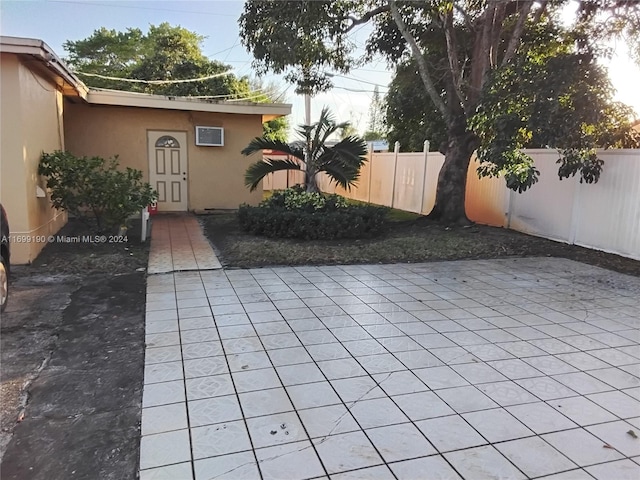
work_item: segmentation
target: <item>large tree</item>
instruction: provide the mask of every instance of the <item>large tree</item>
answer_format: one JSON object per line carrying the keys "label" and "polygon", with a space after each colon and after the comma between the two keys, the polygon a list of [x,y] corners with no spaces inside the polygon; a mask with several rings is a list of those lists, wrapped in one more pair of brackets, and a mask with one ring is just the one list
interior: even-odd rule
{"label": "large tree", "polygon": [[[445,155],[445,161],[439,175],[435,207],[430,215],[448,222],[466,222],[464,204],[467,170],[472,153],[481,146],[491,152],[482,156],[486,174],[511,173],[507,179],[509,188],[521,190],[535,182],[536,172],[528,158],[514,153],[519,142],[495,142],[511,128],[489,105],[496,100],[492,90],[502,74],[512,68],[517,52],[531,37],[528,32],[540,25],[561,26],[561,9],[569,2],[561,0],[431,0],[419,2],[374,1],[260,1],[247,1],[240,20],[242,42],[253,52],[256,68],[265,71],[286,72],[288,79],[297,83],[299,92],[323,91],[332,85],[327,74],[332,70],[347,74],[359,61],[349,35],[356,27],[369,23],[372,28],[367,45],[368,55],[381,54],[393,65],[414,60],[424,90],[444,123],[446,134],[441,149]],[[640,4],[631,0],[577,0],[573,23],[566,29],[573,46],[572,54],[582,55],[583,61],[590,61],[599,53],[596,47],[601,40],[613,34],[637,34],[638,30],[627,25],[640,25]],[[596,178],[599,171],[592,156],[570,149],[564,164],[571,164],[570,170],[588,181]],[[536,104],[544,110],[556,108],[563,99],[552,96]],[[479,111],[485,112],[484,118],[470,122]],[[573,126],[577,131],[583,127],[578,120]],[[527,111],[534,118],[537,114],[534,108]]]}
{"label": "large tree", "polygon": [[375,85],[369,110],[369,118],[367,130],[362,137],[368,141],[384,139],[386,137],[385,132],[386,129],[385,124],[385,120],[384,103],[380,96],[379,89],[377,85]]}
{"label": "large tree", "polygon": [[[123,32],[101,28],[85,39],[65,42],[64,47],[68,54],[66,60],[88,86],[175,96],[220,96],[220,99],[236,97],[242,98],[252,96],[248,77],[238,78],[232,74],[224,75],[232,71],[232,67],[216,60],[211,60],[204,55],[200,47],[204,37],[182,27],[163,23],[157,26],[151,25],[147,33],[143,33],[140,29],[130,28]],[[102,77],[111,77],[150,81],[178,80],[211,77],[197,82],[158,84],[127,82]]]}
{"label": "large tree", "polygon": [[[522,148],[556,147],[566,151],[572,150],[590,153],[593,148],[637,148],[640,144],[632,128],[633,109],[613,99],[615,92],[607,77],[607,72],[594,55],[574,52],[572,34],[554,24],[542,23],[524,32],[522,44],[508,67],[500,70],[490,77],[485,87],[481,104],[469,122],[482,144],[478,151],[482,160],[506,153],[512,154]],[[446,141],[446,124],[422,85],[416,63],[412,59],[398,65],[385,99],[390,143],[398,141],[404,151],[422,150],[425,139],[430,141],[432,150],[438,150]],[[504,175],[509,183],[509,162],[487,162],[482,166],[496,170],[487,173]],[[576,173],[563,164],[559,171],[561,178]],[[523,182],[522,188],[529,186],[528,182]],[[524,172],[534,173],[527,169],[520,169]],[[569,155],[562,155],[565,161]]]}
{"label": "large tree", "polygon": [[[64,47],[68,55],[66,60],[88,86],[171,96],[185,96],[208,97],[213,101],[245,99],[260,103],[269,103],[281,100],[274,85],[263,85],[258,81],[252,81],[247,77],[238,77],[231,73],[232,67],[216,60],[211,60],[204,55],[201,47],[204,37],[182,27],[163,23],[157,26],[151,25],[147,34],[136,28],[130,28],[123,32],[101,28],[85,39],[65,42]],[[264,123],[264,133],[271,138],[286,139],[289,130],[285,117]],[[200,81],[176,83],[121,82],[118,78],[148,81],[166,81],[196,79],[204,78]]]}

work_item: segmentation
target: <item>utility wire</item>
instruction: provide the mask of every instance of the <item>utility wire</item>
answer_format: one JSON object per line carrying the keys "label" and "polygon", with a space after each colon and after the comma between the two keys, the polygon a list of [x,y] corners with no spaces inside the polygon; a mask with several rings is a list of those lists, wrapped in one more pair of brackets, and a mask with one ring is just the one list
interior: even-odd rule
{"label": "utility wire", "polygon": [[48,3],[58,3],[82,6],[96,6],[112,8],[123,8],[145,10],[159,11],[176,12],[174,13],[191,14],[206,15],[224,17],[237,17],[233,14],[214,13],[210,12],[187,10],[172,9],[153,6],[155,7],[147,7],[136,5],[124,5],[123,2],[114,2],[107,4],[93,2],[73,1],[65,0],[48,0]]}
{"label": "utility wire", "polygon": [[221,73],[203,77],[190,79],[172,80],[148,80],[134,79],[106,76],[97,74],[82,72],[75,72],[76,74],[88,76],[101,78],[103,79],[119,81],[135,83],[140,83],[156,85],[165,84],[175,84],[195,82],[203,81],[219,77],[233,74],[233,71],[229,71]]}

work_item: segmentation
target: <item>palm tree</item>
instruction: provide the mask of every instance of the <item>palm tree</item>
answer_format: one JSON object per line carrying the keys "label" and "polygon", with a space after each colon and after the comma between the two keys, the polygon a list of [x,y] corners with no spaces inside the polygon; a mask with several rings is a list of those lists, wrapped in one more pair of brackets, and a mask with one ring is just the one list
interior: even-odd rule
{"label": "palm tree", "polygon": [[354,185],[359,176],[360,169],[366,160],[367,146],[364,140],[355,136],[348,136],[332,146],[326,145],[328,138],[337,131],[347,127],[349,122],[337,124],[326,106],[322,111],[318,122],[311,125],[301,125],[297,132],[302,139],[288,144],[277,140],[270,140],[264,137],[255,137],[241,153],[247,156],[267,148],[288,154],[290,158],[283,160],[266,158],[249,166],[245,174],[245,184],[253,192],[265,176],[278,170],[303,170],[305,174],[305,183],[307,192],[319,192],[317,181],[317,173],[324,172],[341,187],[347,189]]}

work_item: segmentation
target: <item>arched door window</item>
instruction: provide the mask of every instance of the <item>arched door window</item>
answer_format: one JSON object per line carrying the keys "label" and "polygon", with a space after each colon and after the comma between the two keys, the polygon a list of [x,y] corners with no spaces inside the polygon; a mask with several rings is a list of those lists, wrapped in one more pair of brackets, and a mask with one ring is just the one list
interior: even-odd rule
{"label": "arched door window", "polygon": [[165,135],[166,136],[162,136],[155,142],[155,147],[168,148],[178,148],[180,147],[179,143],[175,138],[171,136]]}

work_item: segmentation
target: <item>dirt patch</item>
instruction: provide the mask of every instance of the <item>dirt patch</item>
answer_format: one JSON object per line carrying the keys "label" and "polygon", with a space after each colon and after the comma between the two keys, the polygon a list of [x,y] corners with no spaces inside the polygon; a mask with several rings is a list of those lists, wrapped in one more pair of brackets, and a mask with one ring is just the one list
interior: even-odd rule
{"label": "dirt patch", "polygon": [[[10,303],[1,320],[2,390],[0,453],[4,453],[0,467],[3,479],[98,478],[112,479],[136,478],[139,458],[139,436],[144,354],[144,312],[146,284],[144,271],[136,271],[146,265],[146,247],[132,240],[128,246],[50,243],[34,264],[12,270]],[[88,233],[72,222],[59,235]]]}
{"label": "dirt patch", "polygon": [[410,263],[444,260],[501,258],[508,257],[537,257],[544,256],[568,258],[623,273],[640,276],[640,262],[616,255],[544,239],[501,228],[478,225],[467,227],[446,227],[422,218],[412,221],[401,221],[391,222],[386,233],[378,238],[369,240],[321,241],[300,241],[254,237],[241,231],[235,213],[222,213],[200,217],[206,234],[215,247],[222,264],[228,268],[244,268],[280,265],[386,263]]}
{"label": "dirt patch", "polygon": [[134,221],[124,236],[113,234],[97,235],[84,223],[73,218],[55,236],[55,241],[48,244],[33,263],[31,271],[53,274],[111,274],[128,273],[147,267],[147,262],[150,242],[140,243],[140,220]]}

